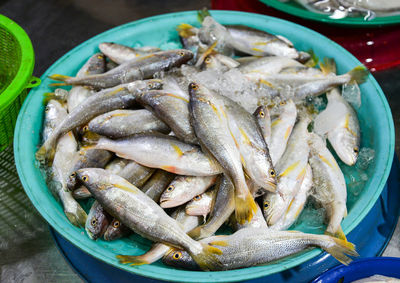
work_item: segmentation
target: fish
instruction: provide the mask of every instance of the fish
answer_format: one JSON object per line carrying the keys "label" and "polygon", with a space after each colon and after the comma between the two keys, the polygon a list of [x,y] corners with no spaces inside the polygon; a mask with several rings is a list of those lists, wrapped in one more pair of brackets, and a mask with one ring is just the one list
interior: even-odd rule
{"label": "fish", "polygon": [[[148,264],[155,262],[163,257],[167,253],[168,253],[171,248],[170,246],[160,243],[155,243],[149,251],[142,255],[138,256],[133,256],[133,260],[137,261],[139,259],[144,262]],[[199,225],[200,221],[200,218],[196,216],[191,216],[186,214],[184,209],[181,208],[174,211],[171,216],[174,219],[180,224],[185,232]],[[128,254],[124,256],[119,256],[120,262],[122,264],[126,263],[130,263],[131,258]]]}
{"label": "fish", "polygon": [[109,215],[108,214],[100,204],[96,201],[94,201],[91,207],[85,224],[85,228],[86,232],[90,239],[95,240],[103,236],[111,220]]}
{"label": "fish", "polygon": [[297,219],[301,213],[307,200],[308,195],[313,183],[312,180],[312,170],[309,164],[307,167],[306,172],[302,183],[299,190],[296,195],[291,201],[283,217],[278,220],[275,224],[269,227],[270,229],[279,230],[286,230],[291,227],[291,226]]}
{"label": "fish", "polygon": [[55,99],[51,99],[47,104],[44,110],[44,118],[42,136],[42,140],[43,142],[47,141],[52,134],[54,130],[57,126],[67,114],[67,110],[64,107],[62,103]]}
{"label": "fish", "polygon": [[[117,218],[135,232],[140,235],[152,241],[159,242],[176,247],[180,247],[186,249],[201,268],[205,270],[215,269],[219,264],[215,257],[217,253],[221,253],[219,249],[196,241],[190,238],[182,229],[178,222],[167,215],[156,203],[140,190],[121,177],[109,173],[103,169],[95,168],[87,168],[76,171],[79,179],[91,192],[99,203],[112,215]],[[146,264],[148,262],[130,257],[128,262],[134,265]],[[118,259],[123,260],[124,256],[117,256]]]}
{"label": "fish", "polygon": [[98,116],[90,121],[88,125],[89,130],[100,135],[112,138],[120,138],[129,136],[133,134],[154,131],[167,134],[171,131],[169,127],[148,110],[142,109],[136,110],[115,110]]}
{"label": "fish", "polygon": [[118,220],[119,219],[114,218],[108,226],[106,230],[103,235],[105,241],[113,241],[120,238],[127,236],[132,233],[132,230],[131,230],[125,225]]}
{"label": "fish", "polygon": [[101,52],[114,62],[120,65],[126,62],[148,55],[147,54],[162,51],[158,47],[133,48],[120,44],[112,42],[103,42],[98,45]]}
{"label": "fish", "polygon": [[308,142],[309,137],[308,126],[312,119],[306,114],[301,114],[301,119],[296,125],[291,135],[285,152],[279,161],[276,166],[278,183],[277,184],[277,193],[268,193],[263,196],[263,207],[264,215],[268,225],[271,226],[278,222],[280,218],[282,218],[290,203],[290,202],[299,190],[305,175],[309,156],[310,148]]}
{"label": "fish", "polygon": [[212,176],[206,176],[202,177],[198,176],[176,176],[174,180],[170,183],[162,194],[160,198],[160,206],[163,208],[169,208],[178,206],[188,202],[196,196],[203,193],[215,183],[217,176],[216,175]]}
{"label": "fish", "polygon": [[[257,108],[253,114],[257,121],[258,125],[259,126],[263,137],[265,142],[268,147],[268,149],[271,144],[271,137],[272,133],[271,124],[271,119],[268,107],[262,105]],[[272,161],[272,156],[271,158],[271,163]]]}
{"label": "fish", "polygon": [[243,166],[247,175],[260,187],[268,191],[275,192],[276,188],[276,174],[269,154],[269,150],[261,131],[256,121],[255,117],[238,104],[227,97],[221,96],[223,102],[228,115],[228,125],[230,130],[239,149]]}
{"label": "fish", "polygon": [[162,170],[156,170],[149,180],[145,183],[141,189],[142,191],[157,203],[159,203],[160,198],[162,194],[167,187],[174,178],[175,175],[166,171]]}
{"label": "fish", "polygon": [[194,55],[192,59],[187,62],[187,64],[195,64],[198,58],[199,54],[199,49],[206,49],[205,45],[201,43],[199,38],[198,35],[199,29],[188,24],[184,23],[183,23],[179,25],[178,25],[176,29],[178,31],[179,37],[180,40],[184,49],[187,49],[192,51]]}
{"label": "fish", "polygon": [[97,143],[96,148],[109,150],[116,153],[117,156],[135,161],[144,166],[152,168],[158,168],[178,175],[201,176],[210,176],[217,175],[222,172],[222,169],[216,160],[211,156],[204,154],[198,146],[188,144],[184,143],[172,136],[153,133],[147,133],[143,134],[138,134],[125,138],[114,140],[103,138]]}
{"label": "fish", "polygon": [[[334,87],[355,81],[359,84],[363,83],[368,75],[367,69],[363,66],[357,66],[345,74],[339,75],[329,74],[331,75],[323,75],[321,71],[320,76],[315,75],[317,69],[311,68],[295,68],[287,69],[283,72],[272,74],[262,76],[262,79],[270,84],[272,88],[279,89],[284,91],[283,96],[294,99],[298,101],[310,96],[317,96],[328,91]],[[309,76],[311,72],[313,75]]]}
{"label": "fish", "polygon": [[271,136],[269,146],[269,151],[273,166],[275,166],[281,158],[284,153],[286,148],[294,126],[296,121],[297,115],[297,111],[296,106],[292,99],[287,101],[281,101],[278,107],[279,111],[279,116],[271,121]]}
{"label": "fish", "polygon": [[[239,230],[232,235],[216,236],[202,240],[203,243],[207,243],[222,250],[222,255],[216,255],[222,265],[219,269],[212,270],[228,270],[253,266],[264,264],[284,258],[288,256],[293,255],[310,247],[319,247],[332,255],[335,259],[347,266],[352,260],[349,256],[358,256],[354,244],[326,235],[309,234],[296,231],[275,231],[263,228],[245,228]],[[177,267],[195,270],[199,269],[191,257],[186,251],[182,250],[172,249],[163,259],[163,263]]]}
{"label": "fish", "polygon": [[[315,117],[314,122],[314,132],[321,136],[326,137],[341,160],[346,164],[350,166],[354,165],[356,162],[358,157],[360,144],[360,128],[358,118],[356,113],[352,106],[342,97],[338,88],[334,88],[327,93],[328,104],[326,108]],[[334,61],[327,61],[324,69],[335,71]]]}
{"label": "fish", "polygon": [[235,203],[234,196],[235,198],[234,185],[226,175],[222,175],[217,182],[215,186],[217,191],[214,203],[207,221],[203,224],[191,230],[188,235],[195,239],[201,239],[209,237],[215,233],[219,229],[235,210]]}
{"label": "fish", "polygon": [[297,51],[294,47],[292,42],[291,42],[286,38],[282,36],[278,35],[273,35],[267,32],[252,28],[247,26],[239,25],[230,25],[226,27],[231,37],[230,45],[236,50],[240,51],[247,54],[255,56],[283,56],[295,59],[299,58],[299,55]]}
{"label": "fish", "polygon": [[78,169],[85,168],[104,168],[109,161],[110,161],[112,157],[112,153],[106,150],[92,148],[90,147],[82,147],[77,154],[73,160],[71,160],[72,164],[67,181],[67,187],[70,191],[74,190],[77,184],[76,181],[76,173],[75,173]]}
{"label": "fish", "polygon": [[313,177],[313,188],[311,195],[325,208],[328,220],[328,224],[325,233],[346,240],[346,237],[341,227],[341,221],[347,214],[346,199],[347,201],[347,191],[344,176],[341,170],[333,156],[327,148],[322,138],[315,134],[311,134],[309,141],[310,147],[310,155],[309,162],[312,169]]}
{"label": "fish", "polygon": [[215,200],[216,192],[214,188],[196,196],[190,201],[186,204],[185,208],[186,214],[194,216],[203,216],[204,221],[205,223],[206,216],[210,213],[212,205]]}
{"label": "fish", "polygon": [[229,128],[228,123],[227,114],[225,110],[223,101],[213,93],[200,84],[194,83],[190,83],[189,87],[190,99],[191,121],[198,139],[203,148],[212,154],[224,169],[224,173],[230,178],[235,188],[235,214],[239,223],[244,223],[245,220],[251,220],[253,214],[256,210],[256,205],[252,196],[247,187],[242,167],[240,153],[235,143],[234,137]]}
{"label": "fish", "polygon": [[178,49],[176,50],[172,50],[156,52],[136,59],[136,58],[126,62],[113,69],[102,74],[86,76],[84,77],[73,77],[56,74],[49,76],[50,79],[61,81],[64,83],[53,84],[53,86],[64,85],[77,85],[90,86],[98,89],[109,88],[139,80],[151,79],[155,73],[177,67],[187,62],[193,57],[193,53],[191,51],[183,49]]}
{"label": "fish", "polygon": [[137,101],[149,110],[157,117],[170,127],[176,136],[187,143],[197,143],[197,139],[194,132],[193,128],[190,123],[189,116],[189,99],[173,93],[169,93],[162,90],[152,90],[154,91],[149,91],[139,96]]}
{"label": "fish", "polygon": [[137,95],[142,92],[147,90],[159,88],[162,86],[159,80],[149,80],[147,81],[138,81],[114,88],[101,91],[91,96],[87,99],[64,118],[57,126],[52,133],[35,154],[36,159],[41,163],[51,162],[54,156],[54,151],[58,138],[62,135],[79,126],[84,125],[97,116],[116,109],[131,107],[135,102]]}
{"label": "fish", "polygon": [[230,69],[238,67],[240,63],[230,57],[221,54],[215,53],[217,54],[211,54],[205,57],[202,67],[203,68],[207,70],[213,69],[214,70],[219,70],[224,72],[229,70]]}
{"label": "fish", "polygon": [[[96,53],[88,59],[88,60],[81,68],[76,75],[76,77],[84,77],[90,75],[95,75],[104,73],[106,70],[105,56],[101,53]],[[72,112],[74,108],[75,108],[89,97],[96,92],[91,89],[86,87],[78,86],[73,86],[69,92],[67,101],[68,107],[68,112]]]}

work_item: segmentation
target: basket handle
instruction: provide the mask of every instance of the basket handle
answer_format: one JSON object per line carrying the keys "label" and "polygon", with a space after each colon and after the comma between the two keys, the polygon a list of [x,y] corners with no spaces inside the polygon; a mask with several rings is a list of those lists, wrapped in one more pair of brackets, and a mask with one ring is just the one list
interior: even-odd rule
{"label": "basket handle", "polygon": [[27,85],[24,87],[28,89],[29,88],[33,88],[40,85],[41,83],[41,79],[34,76],[32,76],[29,81]]}

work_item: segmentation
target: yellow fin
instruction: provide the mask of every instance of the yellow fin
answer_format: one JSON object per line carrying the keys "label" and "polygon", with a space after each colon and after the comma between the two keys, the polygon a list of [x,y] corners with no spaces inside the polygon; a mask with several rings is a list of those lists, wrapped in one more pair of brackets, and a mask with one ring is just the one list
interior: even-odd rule
{"label": "yellow fin", "polygon": [[149,264],[149,262],[142,258],[144,257],[140,256],[135,256],[121,255],[117,255],[116,257],[122,265],[123,264],[130,264],[131,266],[140,265]]}
{"label": "yellow fin", "polygon": [[132,193],[136,193],[138,192],[133,189],[127,186],[126,186],[119,184],[111,184],[115,187],[128,192]]}
{"label": "yellow fin", "polygon": [[249,192],[245,198],[245,199],[242,198],[235,195],[235,213],[236,219],[239,224],[243,224],[247,221],[250,222],[253,217],[253,216],[257,210],[257,206],[250,192]]}
{"label": "yellow fin", "polygon": [[329,253],[340,262],[346,265],[347,265],[353,260],[346,255],[355,256],[359,256],[355,249],[355,245],[349,242],[340,239],[334,238],[331,239],[334,241],[335,245],[331,245],[327,248],[323,247],[322,248]]}
{"label": "yellow fin", "polygon": [[258,52],[264,53],[262,52],[265,52],[261,49],[257,48],[251,48],[251,50]]}
{"label": "yellow fin", "polygon": [[245,131],[241,128],[239,128],[239,130],[241,134],[241,135],[244,139],[246,143],[250,145],[251,143],[251,142],[248,136]]}
{"label": "yellow fin", "polygon": [[170,143],[170,144],[178,155],[180,157],[184,155],[183,151],[175,144],[171,142]]}
{"label": "yellow fin", "polygon": [[220,262],[216,256],[217,255],[221,255],[222,251],[219,249],[215,247],[202,243],[203,249],[204,250],[200,253],[196,254],[190,254],[194,260],[199,266],[202,270],[210,270],[208,271],[217,270],[221,270],[222,266],[221,262]]}
{"label": "yellow fin", "polygon": [[214,52],[214,48],[215,48],[218,42],[217,39],[205,52],[201,55],[195,65],[196,67],[200,67],[200,66],[208,55],[212,54]]}
{"label": "yellow fin", "polygon": [[225,246],[223,247],[228,246],[228,242],[227,241],[219,240],[218,241],[214,241],[209,243],[210,245]]}
{"label": "yellow fin", "polygon": [[189,100],[178,95],[176,95],[172,93],[167,93],[166,95],[171,97],[175,97],[174,98],[182,100],[188,103],[189,103]]}
{"label": "yellow fin", "polygon": [[196,34],[193,30],[193,26],[189,25],[191,24],[181,23],[183,24],[178,25],[176,29],[178,32],[179,36],[184,37],[182,38],[187,38]]}
{"label": "yellow fin", "polygon": [[64,81],[68,80],[68,79],[72,77],[58,74],[55,74],[48,77],[53,80]]}
{"label": "yellow fin", "polygon": [[340,239],[347,242],[347,239],[341,227],[339,225],[339,227],[335,233],[330,232],[326,231],[325,234],[329,235],[336,238]]}
{"label": "yellow fin", "polygon": [[327,75],[331,73],[336,74],[336,64],[333,58],[324,58],[323,62],[320,63],[320,68],[324,75]]}

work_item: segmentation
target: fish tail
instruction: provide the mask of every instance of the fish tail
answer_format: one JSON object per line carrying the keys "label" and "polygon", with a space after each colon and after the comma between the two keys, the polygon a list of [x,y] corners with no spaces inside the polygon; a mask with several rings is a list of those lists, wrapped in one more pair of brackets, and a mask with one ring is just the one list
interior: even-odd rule
{"label": "fish tail", "polygon": [[187,38],[196,34],[195,33],[193,30],[193,26],[189,25],[191,24],[181,23],[183,24],[178,25],[176,29],[177,30],[180,37]]}
{"label": "fish tail", "polygon": [[80,205],[78,203],[78,205],[75,212],[73,212],[65,211],[65,214],[68,219],[74,226],[81,227],[85,227],[85,224],[87,219],[87,215],[86,213]]}
{"label": "fish tail", "polygon": [[325,57],[323,61],[323,62],[320,63],[320,68],[324,75],[327,75],[331,73],[336,74],[336,64],[334,59],[333,58],[329,58]]}
{"label": "fish tail", "polygon": [[122,265],[123,264],[130,264],[131,266],[148,264],[150,263],[147,259],[146,261],[145,255],[136,256],[122,255],[117,255],[116,257]]}
{"label": "fish tail", "polygon": [[203,226],[198,226],[187,233],[188,235],[189,236],[194,239],[197,240],[201,238],[202,230],[203,230]]}
{"label": "fish tail", "polygon": [[57,96],[56,96],[54,92],[52,93],[44,93],[43,98],[43,104],[47,104],[50,100],[56,99],[54,100],[59,100]]}
{"label": "fish tail", "polygon": [[235,195],[235,212],[236,220],[237,220],[239,224],[243,224],[247,221],[250,222],[253,216],[257,210],[257,206],[250,192],[248,192],[248,193],[244,199],[242,197]]}
{"label": "fish tail", "polygon": [[351,77],[350,81],[352,82],[356,82],[357,84],[361,84],[365,82],[368,76],[369,72],[366,68],[366,67],[361,65],[354,68],[350,71],[348,73]]}
{"label": "fish tail", "polygon": [[48,165],[51,165],[53,158],[54,160],[55,151],[55,147],[50,144],[45,142],[39,149],[36,153],[35,156],[38,161],[42,164],[48,163]]}
{"label": "fish tail", "polygon": [[346,265],[347,265],[353,260],[346,255],[355,256],[359,256],[359,255],[355,249],[355,245],[347,241],[332,237],[331,240],[333,240],[333,244],[328,247],[322,247],[324,250],[330,254],[340,262]]}
{"label": "fish tail", "polygon": [[49,84],[50,87],[54,87],[65,86],[69,85],[66,83],[53,83]]}
{"label": "fish tail", "polygon": [[211,15],[207,8],[206,7],[202,8],[204,9],[198,10],[197,14],[197,18],[200,23],[202,23],[204,19],[208,16],[212,16]]}
{"label": "fish tail", "polygon": [[319,62],[319,58],[318,57],[312,49],[308,50],[307,52],[310,56],[310,58],[306,61],[304,65],[308,67],[313,67],[317,66],[318,62]]}
{"label": "fish tail", "polygon": [[201,253],[195,254],[191,253],[191,255],[194,260],[199,266],[202,270],[212,271],[213,270],[220,270],[222,269],[222,265],[221,263],[216,256],[217,255],[222,255],[222,251],[219,249],[215,247],[203,243],[201,244],[203,248],[203,249]]}
{"label": "fish tail", "polygon": [[58,74],[52,74],[54,75],[50,75],[49,78],[53,80],[61,81],[65,82],[72,77]]}

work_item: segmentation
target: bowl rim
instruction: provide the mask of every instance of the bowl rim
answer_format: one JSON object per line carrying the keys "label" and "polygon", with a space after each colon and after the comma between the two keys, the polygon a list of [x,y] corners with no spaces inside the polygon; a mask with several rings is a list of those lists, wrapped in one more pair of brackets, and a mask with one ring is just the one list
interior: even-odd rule
{"label": "bowl rim", "polygon": [[[70,242],[85,252],[89,254],[87,250],[80,248],[80,239],[67,231],[64,230],[53,217],[46,207],[40,206],[37,196],[29,188],[33,185],[29,178],[29,170],[25,172],[25,168],[32,170],[32,164],[27,165],[23,160],[23,154],[20,149],[23,148],[24,136],[23,122],[24,116],[27,110],[35,92],[40,92],[40,87],[29,94],[22,107],[16,124],[14,142],[14,153],[17,170],[22,184],[26,193],[33,204],[36,208],[40,207],[39,212],[54,229]],[[374,78],[370,74],[368,78],[374,87],[385,109],[388,122],[389,134],[389,145],[387,157],[385,164],[385,168],[378,186],[380,189],[375,191],[374,195],[364,209],[348,227],[343,231],[347,234],[354,229],[370,210],[373,206],[378,198],[384,186],[389,175],[394,151],[394,130],[393,121],[388,103],[382,91]],[[128,265],[123,265],[113,261],[111,262],[102,256],[101,252],[97,250],[90,250],[90,254],[100,260],[120,269],[146,277],[165,280],[184,282],[192,281],[199,282],[209,282],[209,280],[216,282],[227,281],[222,277],[218,280],[215,276],[207,278],[204,272],[189,271],[177,269],[174,271],[181,272],[189,272],[194,278],[179,278],[172,274],[166,274],[169,272],[156,272],[141,267],[133,268]],[[267,273],[262,270],[252,270],[244,279],[238,271],[243,269],[224,271],[215,271],[214,274],[221,273],[221,275],[235,275],[229,278],[229,281],[239,281],[256,278],[283,271],[307,261],[322,253],[322,250],[314,248],[284,259],[284,264],[274,265],[271,271]],[[146,18],[121,25],[106,31],[95,36],[82,43],[71,50],[59,59],[42,75],[43,81],[55,65],[61,64],[81,48],[85,45],[89,44],[108,34],[115,32],[121,29],[130,28],[151,22],[152,23],[173,17],[192,16],[196,16],[197,11],[187,11],[183,12],[171,13]],[[211,10],[211,12],[216,18],[226,16],[232,17],[239,16],[256,17],[262,20],[273,21],[283,25],[289,25],[304,32],[311,33],[318,39],[322,39],[329,42],[352,58],[355,63],[362,65],[354,56],[337,44],[320,34],[312,30],[291,22],[268,16],[251,13],[232,11],[225,11]],[[163,271],[160,268],[156,271]]]}
{"label": "bowl rim", "polygon": [[400,15],[393,15],[389,16],[377,17],[369,21],[365,21],[362,17],[346,17],[342,19],[333,19],[328,16],[330,15],[316,13],[308,10],[302,7],[296,3],[289,3],[281,2],[278,0],[258,0],[268,6],[269,6],[288,14],[305,19],[314,21],[323,22],[328,24],[337,25],[351,26],[356,27],[375,27],[384,26],[395,25],[400,23]]}

